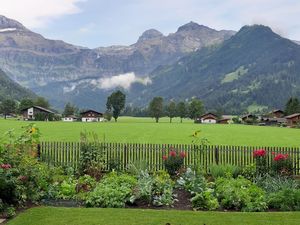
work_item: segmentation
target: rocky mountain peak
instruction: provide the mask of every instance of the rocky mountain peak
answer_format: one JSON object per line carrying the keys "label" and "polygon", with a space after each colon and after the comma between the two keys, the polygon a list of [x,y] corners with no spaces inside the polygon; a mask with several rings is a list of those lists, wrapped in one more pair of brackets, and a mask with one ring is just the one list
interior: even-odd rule
{"label": "rocky mountain peak", "polygon": [[193,31],[203,29],[211,29],[205,26],[201,25],[199,25],[199,24],[192,21],[184,25],[179,27],[177,31],[178,32],[189,31]]}
{"label": "rocky mountain peak", "polygon": [[12,19],[6,18],[8,17],[2,16],[0,14],[0,29],[10,29],[12,31],[14,29],[26,29],[22,24]]}
{"label": "rocky mountain peak", "polygon": [[151,29],[147,30],[139,37],[138,42],[149,40],[151,39],[163,37],[163,34],[157,30],[155,29]]}

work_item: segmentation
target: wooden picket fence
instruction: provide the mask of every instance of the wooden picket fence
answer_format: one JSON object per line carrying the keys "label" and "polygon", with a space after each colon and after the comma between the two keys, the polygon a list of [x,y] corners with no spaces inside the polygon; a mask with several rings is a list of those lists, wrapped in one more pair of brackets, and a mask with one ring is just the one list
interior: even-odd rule
{"label": "wooden picket fence", "polygon": [[[173,149],[185,152],[184,164],[186,167],[197,166],[201,166],[207,173],[211,164],[221,164],[219,165],[229,164],[244,167],[247,165],[254,163],[253,151],[257,149],[265,149],[268,153],[268,164],[270,165],[275,154],[279,153],[288,154],[293,163],[293,171],[294,175],[300,175],[300,148],[296,148],[289,147],[285,148],[279,147],[263,147],[259,146],[255,147],[243,146],[227,146],[221,145],[217,146],[213,145],[205,146],[190,145],[184,144],[149,144],[127,143],[93,143],[92,145],[104,153],[104,165],[106,170],[110,170],[110,161],[118,161],[121,170],[126,170],[129,164],[140,161],[146,162],[150,171],[164,170],[163,155],[168,155],[170,150]],[[60,166],[69,166],[77,168],[80,159],[81,143],[77,142],[42,142],[39,146],[39,155],[41,159],[49,164]]]}

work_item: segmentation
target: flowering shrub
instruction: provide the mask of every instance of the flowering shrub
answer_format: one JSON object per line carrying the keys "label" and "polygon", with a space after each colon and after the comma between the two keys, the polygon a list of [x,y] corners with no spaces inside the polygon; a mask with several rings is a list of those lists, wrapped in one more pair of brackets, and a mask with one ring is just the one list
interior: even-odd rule
{"label": "flowering shrub", "polygon": [[174,175],[177,174],[182,167],[184,162],[184,158],[186,157],[186,153],[182,151],[178,151],[172,148],[171,147],[169,154],[170,155],[164,155],[163,158],[165,167],[167,171],[170,175]]}
{"label": "flowering shrub", "polygon": [[262,174],[267,172],[267,154],[266,150],[262,149],[257,149],[259,150],[254,150],[253,153],[253,157],[255,158],[256,164],[256,170],[257,174]]}
{"label": "flowering shrub", "polygon": [[272,165],[272,169],[274,173],[282,175],[290,175],[292,174],[292,170],[293,166],[292,165],[292,161],[290,159],[288,154],[282,154],[280,153],[276,155],[274,153],[275,157],[273,159]]}

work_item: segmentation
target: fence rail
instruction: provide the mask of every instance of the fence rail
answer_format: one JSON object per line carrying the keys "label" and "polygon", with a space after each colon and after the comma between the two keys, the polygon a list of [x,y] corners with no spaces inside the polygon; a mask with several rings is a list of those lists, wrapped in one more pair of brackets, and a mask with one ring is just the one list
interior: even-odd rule
{"label": "fence rail", "polygon": [[[300,175],[300,148],[293,147],[281,148],[283,147],[239,146],[226,146],[222,145],[218,146],[213,145],[205,146],[190,145],[184,144],[153,144],[121,143],[98,143],[97,145],[104,155],[104,165],[106,170],[110,170],[110,162],[115,161],[119,162],[120,169],[125,170],[130,163],[140,161],[146,161],[150,171],[160,170],[164,168],[163,161],[163,155],[167,155],[172,148],[185,152],[184,165],[187,166],[202,166],[204,170],[208,172],[211,164],[229,164],[244,167],[254,162],[253,153],[254,150],[263,148],[268,152],[267,157],[268,166],[270,165],[274,156],[271,153],[277,154],[278,153],[288,154],[292,161],[293,165],[293,173],[296,175]],[[42,142],[39,146],[39,150],[40,158],[49,164],[60,166],[71,166],[77,168],[79,162],[82,144],[78,142]]]}

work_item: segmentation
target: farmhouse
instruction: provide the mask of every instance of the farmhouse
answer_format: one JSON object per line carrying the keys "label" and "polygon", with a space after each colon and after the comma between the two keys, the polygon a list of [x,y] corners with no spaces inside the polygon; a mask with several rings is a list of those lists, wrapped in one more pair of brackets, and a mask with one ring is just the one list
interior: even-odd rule
{"label": "farmhouse", "polygon": [[88,110],[81,113],[82,118],[82,122],[100,122],[104,120],[103,113],[98,112],[93,110]]}
{"label": "farmhouse", "polygon": [[43,120],[48,121],[55,113],[50,110],[44,108],[39,106],[32,106],[27,108],[26,108],[21,111],[22,116],[23,120]]}
{"label": "farmhouse", "polygon": [[287,121],[287,125],[290,126],[294,126],[300,123],[300,113],[296,113],[285,117]]}
{"label": "farmhouse", "polygon": [[284,116],[284,111],[280,110],[281,109],[278,109],[274,110],[269,113],[269,117],[274,118],[283,118]]}
{"label": "farmhouse", "polygon": [[200,118],[196,118],[198,119],[194,122],[209,124],[213,124],[217,123],[217,115],[216,115],[212,113],[207,113],[203,115]]}
{"label": "farmhouse", "polygon": [[241,117],[241,118],[244,124],[245,123],[252,122],[256,120],[256,116],[252,114],[248,114]]}
{"label": "farmhouse", "polygon": [[68,115],[70,116],[66,116],[62,118],[62,121],[67,122],[73,122],[77,121],[78,118],[77,117],[73,115]]}
{"label": "farmhouse", "polygon": [[265,125],[270,126],[275,125],[279,126],[284,125],[287,123],[287,119],[285,118],[274,118],[266,117],[262,117],[259,125]]}
{"label": "farmhouse", "polygon": [[228,124],[229,122],[232,118],[232,116],[223,115],[222,118],[217,121],[218,123],[223,124]]}

